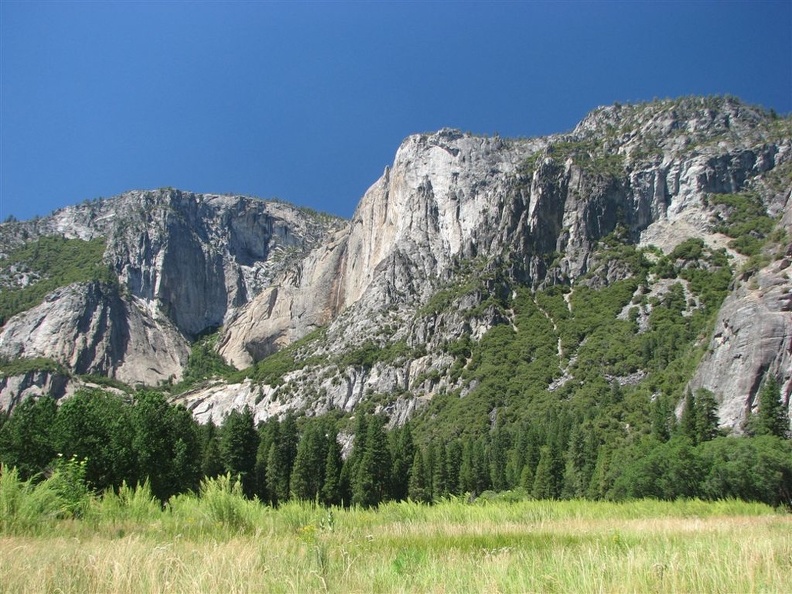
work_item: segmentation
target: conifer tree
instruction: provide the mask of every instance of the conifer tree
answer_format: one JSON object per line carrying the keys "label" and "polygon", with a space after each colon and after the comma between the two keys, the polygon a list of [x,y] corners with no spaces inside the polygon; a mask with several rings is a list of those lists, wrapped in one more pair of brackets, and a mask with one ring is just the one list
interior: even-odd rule
{"label": "conifer tree", "polygon": [[295,459],[290,478],[291,497],[303,500],[317,500],[323,485],[327,453],[327,445],[324,427],[321,421],[312,420],[307,422],[298,445]]}
{"label": "conifer tree", "polygon": [[490,472],[490,468],[487,450],[485,443],[485,438],[479,438],[473,442],[472,456],[473,468],[473,472],[475,479],[475,483],[474,494],[478,495],[491,488]]}
{"label": "conifer tree", "polygon": [[392,498],[397,501],[405,499],[408,495],[408,486],[410,474],[410,470],[414,460],[415,448],[409,421],[400,429],[392,430],[389,436],[389,440],[392,445],[393,458],[391,474],[391,488]]}
{"label": "conifer tree", "polygon": [[276,417],[272,417],[259,426],[259,445],[257,449],[255,473],[256,477],[256,494],[260,500],[275,505],[275,494],[270,491],[267,473],[270,451],[272,447],[279,439],[280,424]]}
{"label": "conifer tree", "polygon": [[476,489],[476,477],[474,465],[474,451],[473,440],[468,438],[463,442],[462,451],[462,455],[459,473],[459,494],[470,493],[475,495]]}
{"label": "conifer tree", "polygon": [[431,479],[431,494],[433,499],[437,500],[450,494],[450,489],[448,479],[446,452],[445,444],[441,441],[437,441],[432,448],[433,452],[432,460]]}
{"label": "conifer tree", "polygon": [[691,440],[694,444],[697,443],[698,432],[697,429],[697,413],[693,393],[688,389],[686,392],[682,410],[678,427],[679,433],[683,436]]}
{"label": "conifer tree", "polygon": [[208,478],[214,478],[222,474],[224,470],[220,449],[219,440],[219,433],[216,425],[211,420],[201,427],[200,435],[201,437],[201,449],[202,453],[201,462],[201,475]]}
{"label": "conifer tree", "polygon": [[748,431],[754,435],[771,435],[784,439],[789,436],[789,419],[780,397],[780,388],[776,379],[768,374],[760,391],[758,398],[759,402],[757,412],[750,416],[748,422]]}
{"label": "conifer tree", "polygon": [[563,498],[579,498],[584,497],[591,479],[596,461],[597,447],[590,422],[585,422],[574,427],[570,435],[570,442],[565,455],[564,483],[562,493]]}
{"label": "conifer tree", "polygon": [[414,455],[414,459],[409,474],[409,481],[408,496],[412,501],[421,502],[429,502],[431,499],[427,485],[426,478],[427,473],[425,467],[423,454],[421,449],[417,448]]}
{"label": "conifer tree", "polygon": [[365,450],[356,468],[352,486],[352,500],[353,504],[365,507],[372,507],[387,499],[390,480],[391,458],[387,443],[387,436],[384,430],[384,419],[378,416],[369,418],[366,434]]}
{"label": "conifer tree", "polygon": [[540,457],[535,474],[533,487],[531,493],[532,496],[537,499],[557,499],[560,493],[559,484],[559,477],[562,472],[559,457],[552,446],[545,445],[540,448]]}
{"label": "conifer tree", "polygon": [[495,491],[502,491],[508,488],[508,484],[506,476],[507,455],[510,445],[511,439],[508,431],[499,425],[491,435],[488,458],[489,462],[489,473],[490,483]]}
{"label": "conifer tree", "polygon": [[265,472],[266,488],[270,504],[275,507],[282,501],[286,500],[288,496],[288,482],[285,476],[284,465],[279,454],[279,449],[277,443],[271,443],[267,457],[266,470]]}
{"label": "conifer tree", "polygon": [[596,461],[590,482],[587,491],[587,498],[596,500],[603,499],[606,495],[610,488],[610,468],[612,455],[611,446],[606,444],[599,448]]}
{"label": "conifer tree", "polygon": [[695,407],[695,428],[696,438],[693,442],[699,444],[714,439],[718,434],[718,427],[719,421],[717,411],[718,406],[714,394],[710,391],[703,388],[696,391],[694,403]]}
{"label": "conifer tree", "polygon": [[185,407],[179,405],[168,407],[168,420],[174,441],[172,449],[172,475],[171,479],[175,488],[174,493],[189,491],[197,491],[199,487],[201,474],[200,442],[199,429],[197,423],[192,415]]}
{"label": "conifer tree", "polygon": [[259,436],[256,430],[252,411],[247,406],[241,411],[232,411],[226,418],[222,428],[220,444],[221,454],[226,471],[241,481],[243,492],[248,497],[252,497],[255,492],[255,469],[259,440]]}
{"label": "conifer tree", "polygon": [[454,440],[448,443],[446,450],[446,458],[447,478],[448,490],[449,494],[461,494],[459,483],[459,477],[462,458],[462,446],[459,440]]}
{"label": "conifer tree", "polygon": [[324,469],[324,481],[321,492],[321,501],[326,505],[340,505],[343,501],[343,494],[341,480],[341,476],[343,465],[341,449],[337,439],[337,432],[334,427],[328,431],[327,440],[327,451]]}
{"label": "conifer tree", "polygon": [[277,505],[288,500],[290,496],[290,478],[295,459],[298,440],[297,427],[293,416],[289,415],[280,423],[276,438],[272,443],[267,456],[266,477],[266,483],[269,496],[273,505]]}
{"label": "conifer tree", "polygon": [[657,395],[652,403],[651,418],[651,427],[652,435],[661,443],[667,442],[671,437],[674,431],[676,421],[671,407],[667,398],[663,394]]}

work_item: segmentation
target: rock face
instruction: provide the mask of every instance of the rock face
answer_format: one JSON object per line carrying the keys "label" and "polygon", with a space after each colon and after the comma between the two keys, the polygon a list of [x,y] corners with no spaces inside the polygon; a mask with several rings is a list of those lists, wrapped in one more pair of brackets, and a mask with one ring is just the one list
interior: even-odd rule
{"label": "rock face", "polygon": [[[440,347],[464,335],[479,340],[492,326],[511,322],[501,311],[485,307],[488,296],[509,293],[512,283],[539,289],[556,284],[591,283],[598,242],[612,233],[633,244],[657,246],[666,253],[689,237],[700,237],[712,248],[727,248],[737,269],[747,259],[728,247],[731,239],[718,232],[719,207],[709,199],[714,195],[750,191],[760,198],[764,209],[791,234],[792,144],[790,121],[732,99],[689,99],[595,109],[569,134],[526,140],[474,136],[450,129],[408,137],[398,149],[393,163],[365,194],[351,220],[344,222],[283,204],[232,196],[208,196],[175,191],[131,192],[117,198],[68,208],[36,222],[2,226],[0,249],[6,251],[29,237],[50,234],[107,240],[106,260],[119,278],[120,292],[96,285],[61,288],[43,304],[10,320],[0,332],[0,357],[51,357],[79,373],[104,373],[128,382],[155,383],[182,375],[190,339],[222,326],[218,349],[225,360],[242,369],[321,328],[324,336],[297,354],[313,364],[298,366],[279,384],[213,384],[182,396],[200,419],[218,419],[231,407],[252,406],[260,419],[292,409],[318,413],[336,408],[350,411],[372,394],[396,394],[388,406],[397,422],[456,381],[445,373],[453,359]],[[791,390],[789,280],[781,263],[775,262],[738,284],[722,309],[710,347],[690,385],[710,388],[721,398],[721,423],[737,428],[767,372],[782,380],[787,401]],[[500,278],[453,307],[478,310],[474,320],[449,307],[428,313],[430,300],[476,265]],[[363,353],[372,346],[381,350],[399,344],[408,350],[372,365],[345,362],[344,353]],[[597,273],[605,285],[625,273],[615,269]]]}
{"label": "rock face", "polygon": [[0,331],[0,357],[6,359],[42,357],[55,360],[76,374],[103,374],[127,383],[153,385],[181,378],[189,353],[189,341],[202,333],[216,329],[241,306],[270,284],[273,277],[287,268],[339,224],[337,219],[285,204],[235,196],[200,195],[167,189],[147,192],[131,192],[112,199],[89,202],[57,211],[48,217],[33,221],[3,225],[1,245],[4,251],[41,236],[55,235],[86,240],[104,238],[107,244],[104,260],[118,276],[118,287],[100,283],[84,283],[63,287],[48,295],[41,304],[10,319]]}
{"label": "rock face", "polygon": [[707,388],[721,399],[719,411],[721,425],[739,429],[747,413],[755,408],[757,395],[763,378],[768,374],[780,380],[783,402],[788,409],[792,385],[792,283],[787,276],[790,260],[786,258],[758,272],[750,283],[742,284],[727,298],[720,312],[708,351],[691,383],[691,389]]}
{"label": "rock face", "polygon": [[145,303],[138,299],[122,297],[117,288],[94,282],[70,285],[54,292],[40,305],[11,319],[4,327],[0,339],[0,350],[8,359],[27,358],[48,358],[56,360],[77,374],[93,374],[104,375],[132,384],[140,382],[151,385],[170,379],[179,379],[188,356],[188,344],[169,320],[146,310]]}

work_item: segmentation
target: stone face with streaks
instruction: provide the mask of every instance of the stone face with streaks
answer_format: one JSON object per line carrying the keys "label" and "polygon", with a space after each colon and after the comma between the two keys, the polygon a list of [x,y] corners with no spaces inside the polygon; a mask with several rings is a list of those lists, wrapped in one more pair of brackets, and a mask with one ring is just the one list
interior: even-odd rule
{"label": "stone face with streaks", "polygon": [[[687,238],[700,237],[713,248],[727,248],[737,269],[746,259],[728,248],[730,239],[716,232],[713,220],[720,213],[710,196],[751,190],[791,235],[792,145],[789,122],[734,99],[694,98],[598,108],[570,133],[529,140],[477,136],[449,129],[405,138],[390,165],[362,198],[351,220],[343,221],[280,203],[235,196],[200,195],[171,189],[135,193],[66,208],[40,220],[1,226],[0,253],[38,235],[55,234],[86,239],[106,237],[105,259],[119,277],[120,290],[89,284],[58,289],[41,305],[8,321],[0,332],[0,357],[49,357],[80,373],[104,373],[128,382],[153,384],[182,375],[191,339],[221,327],[218,351],[232,365],[243,369],[320,328],[326,339],[314,351],[298,353],[313,363],[291,372],[279,386],[212,384],[181,396],[200,420],[217,419],[233,407],[252,406],[260,419],[292,409],[317,414],[336,408],[350,411],[372,394],[400,394],[388,410],[399,423],[441,390],[475,388],[458,385],[445,373],[452,361],[441,346],[466,334],[478,340],[491,326],[509,322],[496,308],[484,309],[473,321],[454,310],[423,311],[434,294],[471,265],[502,268],[505,280],[486,288],[489,293],[509,292],[509,282],[540,288],[557,283],[612,282],[626,273],[618,268],[599,270],[596,280],[582,278],[596,266],[596,244],[611,233],[638,245],[655,245],[667,253]],[[787,403],[792,383],[788,270],[783,259],[736,283],[719,316],[709,349],[690,385],[715,391],[723,425],[737,428],[754,402],[759,384],[768,372],[779,378]],[[404,343],[411,350],[369,367],[337,364],[344,354],[366,346]],[[478,307],[489,297],[483,291],[456,307]],[[17,273],[21,283],[36,280]]]}

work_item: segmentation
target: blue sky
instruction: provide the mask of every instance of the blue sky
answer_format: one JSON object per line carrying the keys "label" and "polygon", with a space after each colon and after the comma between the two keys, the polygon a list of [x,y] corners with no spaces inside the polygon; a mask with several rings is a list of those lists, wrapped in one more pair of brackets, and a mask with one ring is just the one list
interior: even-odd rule
{"label": "blue sky", "polygon": [[782,113],[792,112],[792,1],[712,2],[129,2],[47,2],[0,0],[0,221],[12,214],[21,220],[87,199],[112,196],[127,190],[170,186],[198,192],[241,193],[283,200],[348,217],[367,188],[378,178],[405,136],[450,126],[477,133],[530,136],[567,131],[596,105],[696,94],[732,94]]}

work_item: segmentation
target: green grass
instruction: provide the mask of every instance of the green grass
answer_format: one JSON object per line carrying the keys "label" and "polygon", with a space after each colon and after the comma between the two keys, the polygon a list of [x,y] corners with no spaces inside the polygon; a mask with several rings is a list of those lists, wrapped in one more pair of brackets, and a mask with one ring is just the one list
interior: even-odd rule
{"label": "green grass", "polygon": [[411,502],[385,504],[376,509],[323,508],[309,503],[290,502],[276,509],[243,499],[228,477],[204,482],[199,495],[180,495],[162,509],[146,487],[120,489],[119,493],[90,498],[81,520],[69,518],[58,503],[58,493],[47,480],[37,485],[22,483],[8,470],[0,481],[0,502],[4,519],[0,531],[0,583],[4,592],[649,592],[783,592],[792,578],[792,517],[762,505],[735,501],[705,502],[694,500],[671,502],[643,500],[626,503],[566,501],[445,500],[432,507]]}

